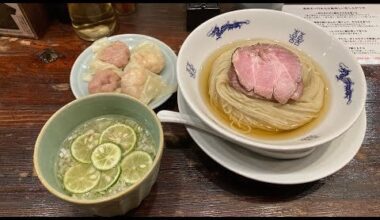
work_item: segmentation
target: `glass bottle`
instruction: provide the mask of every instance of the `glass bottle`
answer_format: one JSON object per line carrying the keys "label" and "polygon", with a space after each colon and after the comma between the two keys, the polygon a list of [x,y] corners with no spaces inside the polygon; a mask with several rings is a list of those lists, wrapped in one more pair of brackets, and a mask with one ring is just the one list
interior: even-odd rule
{"label": "glass bottle", "polygon": [[111,3],[68,3],[68,7],[69,13],[72,23],[73,28],[80,38],[89,41],[94,41],[100,38],[104,37],[109,36],[113,33],[115,29],[117,24],[116,17],[113,7]]}
{"label": "glass bottle", "polygon": [[136,3],[113,3],[113,5],[117,14],[121,16],[128,15],[134,13],[136,10]]}

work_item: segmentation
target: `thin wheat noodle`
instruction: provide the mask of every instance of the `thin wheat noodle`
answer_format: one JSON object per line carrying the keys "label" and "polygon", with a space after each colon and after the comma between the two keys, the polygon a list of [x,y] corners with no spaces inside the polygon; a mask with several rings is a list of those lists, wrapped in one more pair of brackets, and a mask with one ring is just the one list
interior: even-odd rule
{"label": "thin wheat noodle", "polygon": [[[231,87],[228,82],[228,71],[231,65],[231,58],[233,51],[237,48],[232,48],[219,56],[213,63],[209,80],[209,93],[211,104],[216,106],[226,114],[229,118],[231,127],[239,128],[245,133],[249,133],[252,129],[257,128],[269,131],[282,131],[295,129],[309,122],[314,118],[318,117],[319,113],[323,106],[324,96],[324,90],[325,86],[321,74],[313,64],[311,60],[306,56],[301,54],[294,50],[292,50],[300,59],[302,67],[302,75],[304,86],[304,90],[301,98],[297,101],[292,101],[284,105],[271,101],[249,97]],[[253,41],[248,41],[239,46],[258,43]]]}

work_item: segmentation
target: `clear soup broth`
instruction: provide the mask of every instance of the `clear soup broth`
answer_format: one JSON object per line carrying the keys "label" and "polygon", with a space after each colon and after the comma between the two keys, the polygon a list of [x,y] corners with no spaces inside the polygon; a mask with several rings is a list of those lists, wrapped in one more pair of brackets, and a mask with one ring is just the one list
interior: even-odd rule
{"label": "clear soup broth", "polygon": [[[138,123],[133,119],[125,116],[115,115],[105,115],[87,121],[81,124],[74,129],[62,143],[57,157],[56,166],[56,176],[59,182],[66,193],[74,198],[91,200],[111,196],[127,189],[145,173],[151,168],[150,166],[156,155],[156,153],[152,137],[149,131]],[[132,149],[121,151],[121,155],[111,153],[108,155],[120,157],[119,162],[112,168],[105,170],[100,170],[96,167],[103,161],[97,159],[93,160],[92,155],[97,147],[101,145],[101,140],[106,140],[103,142],[111,143],[122,149],[122,146],[131,146],[125,143],[134,141],[132,137],[131,140],[123,139],[128,136],[122,130],[118,131],[109,128],[116,125],[124,128],[128,127],[132,129],[136,138],[134,143]],[[69,169],[78,166],[83,166],[88,172],[92,172],[87,178],[85,174],[75,173],[68,175]],[[137,152],[141,154],[128,162],[123,163],[126,158]],[[89,137],[88,139],[84,138],[76,142],[81,144],[73,148],[73,143],[80,137]],[[121,136],[111,140],[106,138],[111,133],[116,136]],[[88,162],[90,153],[92,159]],[[82,191],[81,193],[76,193],[75,190]],[[135,166],[135,170],[132,170],[131,166]],[[97,151],[104,153],[103,149]],[[86,149],[89,145],[91,150]],[[98,137],[98,141],[93,140]],[[77,156],[73,157],[73,152]],[[87,184],[87,188],[82,187]],[[78,176],[76,181],[75,176]],[[106,135],[102,136],[105,132]]]}
{"label": "clear soup broth", "polygon": [[[325,77],[325,73],[321,67],[307,54],[297,48],[281,43],[281,42],[264,39],[251,39],[249,40],[236,41],[221,47],[208,56],[204,62],[200,71],[200,92],[204,102],[212,114],[216,118],[216,122],[226,126],[245,136],[267,140],[281,140],[293,138],[303,135],[318,125],[323,119],[329,107],[330,98],[329,93],[329,86]],[[292,130],[280,131],[268,131],[256,128],[252,128],[249,132],[237,126],[231,126],[231,121],[228,115],[223,110],[221,106],[213,104],[210,99],[209,87],[210,81],[210,77],[214,63],[223,53],[235,49],[240,46],[253,45],[251,44],[262,43],[276,44],[281,46],[308,60],[320,74],[325,86],[324,89],[323,105],[318,114],[318,116],[302,126]]]}

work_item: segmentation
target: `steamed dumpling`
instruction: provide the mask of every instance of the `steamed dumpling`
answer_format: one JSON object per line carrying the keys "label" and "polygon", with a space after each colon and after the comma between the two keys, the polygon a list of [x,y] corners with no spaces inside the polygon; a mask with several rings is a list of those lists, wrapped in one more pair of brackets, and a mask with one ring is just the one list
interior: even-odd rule
{"label": "steamed dumpling", "polygon": [[[97,71],[101,70],[110,69],[121,77],[123,74],[122,68],[117,67],[120,66],[124,66],[128,63],[130,54],[128,46],[122,42],[112,42],[105,37],[96,41],[91,45],[91,49],[94,55],[88,65],[86,73],[83,76],[83,80],[88,82],[91,81]],[[117,51],[115,57],[112,52],[113,48],[117,47],[119,45],[121,49]]]}
{"label": "steamed dumpling", "polygon": [[121,78],[111,69],[103,69],[105,70],[100,70],[96,71],[95,75],[89,83],[88,86],[88,90],[90,94],[106,92],[113,92],[119,87]]}
{"label": "steamed dumpling", "polygon": [[130,52],[128,46],[124,43],[120,41],[113,41],[108,45],[100,50],[97,56],[98,59],[104,62],[112,64],[119,68],[124,68],[127,64],[129,60],[130,56]]}
{"label": "steamed dumpling", "polygon": [[147,69],[135,63],[129,63],[124,70],[124,74],[121,80],[121,92],[129,95],[138,99],[143,103],[148,104],[152,100],[162,93],[167,89],[167,85],[161,78],[161,77],[151,72]]}
{"label": "steamed dumpling", "polygon": [[131,62],[135,62],[152,72],[158,74],[162,71],[165,66],[165,59],[163,54],[158,46],[151,42],[144,42],[140,44],[133,48],[131,55]]}

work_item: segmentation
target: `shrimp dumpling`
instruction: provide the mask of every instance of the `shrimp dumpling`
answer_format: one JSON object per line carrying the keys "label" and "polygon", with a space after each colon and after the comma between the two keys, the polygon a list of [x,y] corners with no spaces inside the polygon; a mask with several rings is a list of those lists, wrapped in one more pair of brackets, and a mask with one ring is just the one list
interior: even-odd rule
{"label": "shrimp dumpling", "polygon": [[94,76],[91,80],[88,85],[88,90],[90,94],[106,92],[112,92],[116,91],[119,86],[120,88],[120,77],[111,69],[106,69],[102,70],[97,70]]}
{"label": "shrimp dumpling", "polygon": [[122,68],[129,62],[130,52],[128,46],[124,43],[120,41],[110,41],[105,37],[95,41],[91,46],[91,49],[94,55],[87,66],[87,72],[83,75],[82,79],[87,82],[91,81],[97,71],[101,70],[110,69],[121,77],[123,74]]}
{"label": "shrimp dumpling", "polygon": [[137,64],[130,64],[125,67],[124,74],[121,80],[121,92],[136,98],[142,102],[147,104],[152,100],[161,94],[165,90],[167,86],[165,82],[161,78],[161,77],[153,73]]}
{"label": "shrimp dumpling", "polygon": [[112,64],[119,68],[124,68],[127,64],[129,61],[130,56],[130,52],[128,46],[124,43],[120,41],[115,41],[101,49],[97,55],[98,59],[104,62]]}
{"label": "shrimp dumpling", "polygon": [[162,52],[158,46],[151,42],[147,41],[140,44],[133,48],[132,52],[131,53],[131,62],[135,62],[152,72],[158,74],[162,71],[165,66],[165,60],[164,56]]}

